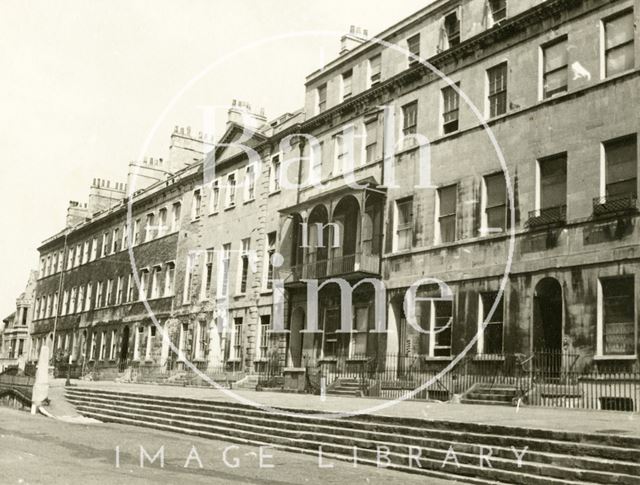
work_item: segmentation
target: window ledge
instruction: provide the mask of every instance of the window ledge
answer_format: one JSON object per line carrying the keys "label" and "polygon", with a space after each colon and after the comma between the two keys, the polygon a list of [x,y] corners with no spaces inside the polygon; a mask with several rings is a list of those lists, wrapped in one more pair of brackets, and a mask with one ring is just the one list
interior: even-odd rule
{"label": "window ledge", "polygon": [[426,362],[443,362],[452,361],[454,357],[450,356],[436,357],[424,356],[423,359]]}
{"label": "window ledge", "polygon": [[257,199],[254,198],[250,199],[243,201],[243,205],[245,205],[255,202],[255,200]]}
{"label": "window ledge", "polygon": [[269,197],[277,195],[281,193],[281,189],[277,189],[279,190],[270,191],[268,195]]}
{"label": "window ledge", "polygon": [[638,359],[638,355],[597,355],[593,357],[593,361],[633,361]]}
{"label": "window ledge", "polygon": [[215,210],[215,211],[209,213],[208,216],[210,217],[218,214],[219,212],[219,210]]}
{"label": "window ledge", "polygon": [[235,204],[228,206],[224,208],[224,211],[229,211],[235,208],[236,206],[236,204]]}
{"label": "window ledge", "polygon": [[505,361],[505,356],[501,354],[478,354],[473,357],[474,362],[475,361]]}

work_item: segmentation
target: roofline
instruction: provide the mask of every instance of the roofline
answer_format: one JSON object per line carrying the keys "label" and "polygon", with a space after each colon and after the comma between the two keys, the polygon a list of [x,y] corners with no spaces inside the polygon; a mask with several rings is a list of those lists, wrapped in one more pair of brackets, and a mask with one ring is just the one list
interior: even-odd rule
{"label": "roofline", "polygon": [[413,24],[421,21],[435,12],[445,7],[449,4],[460,4],[463,0],[434,0],[434,2],[428,5],[399,21],[376,35],[371,37],[367,40],[346,53],[335,58],[326,65],[310,73],[305,79],[305,86],[311,84],[323,75],[335,70],[342,65],[361,55],[368,50],[372,50],[375,46],[380,45],[374,39],[384,41],[401,31],[409,27]]}

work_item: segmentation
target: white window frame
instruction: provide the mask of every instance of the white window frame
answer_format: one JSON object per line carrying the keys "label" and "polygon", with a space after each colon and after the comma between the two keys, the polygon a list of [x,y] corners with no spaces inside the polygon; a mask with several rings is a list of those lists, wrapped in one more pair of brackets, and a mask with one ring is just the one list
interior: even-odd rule
{"label": "white window frame", "polygon": [[183,304],[190,304],[191,292],[192,280],[195,263],[194,261],[195,255],[191,253],[187,255],[185,267],[185,272],[183,292]]}
{"label": "white window frame", "polygon": [[[282,172],[282,164],[283,152],[277,152],[270,156],[269,163],[269,191],[271,194],[279,192],[281,190]],[[276,158],[277,160],[277,164],[273,163]],[[278,168],[276,172],[276,165]]]}
{"label": "white window frame", "polygon": [[175,232],[180,229],[182,213],[182,201],[175,201],[171,206],[171,221],[170,232]]}
{"label": "white window frame", "polygon": [[[237,188],[238,182],[237,171],[232,171],[226,175],[226,180],[225,203],[225,209],[231,209],[237,205]],[[233,185],[229,182],[233,178]]]}
{"label": "white window frame", "polygon": [[[164,291],[163,295],[166,297],[174,295],[175,289],[175,261],[169,261],[165,263],[165,268]],[[171,278],[168,277],[171,272]]]}
{"label": "white window frame", "polygon": [[253,201],[256,199],[256,182],[257,164],[251,163],[245,167],[245,175],[244,192],[243,197],[245,203]]}
{"label": "white window frame", "polygon": [[[596,349],[596,357],[601,358],[608,358],[614,360],[618,359],[620,360],[631,359],[636,360],[638,351],[638,316],[637,293],[638,279],[634,274],[633,278],[634,282],[634,292],[633,299],[635,304],[634,315],[635,328],[634,349],[634,353],[627,355],[619,355],[615,354],[611,355],[604,354],[604,294],[602,282],[603,279],[614,279],[618,276],[610,277],[602,277],[597,279],[597,304]],[[631,278],[631,275],[626,276]]]}
{"label": "white window frame", "polygon": [[86,288],[86,292],[84,298],[85,298],[84,305],[84,311],[90,311],[92,306],[92,292],[93,286],[92,282],[88,282]]}
{"label": "white window frame", "polygon": [[215,214],[219,212],[220,204],[221,187],[220,186],[220,178],[216,178],[216,179],[212,181],[210,187],[209,210],[209,214]]}
{"label": "white window frame", "polygon": [[116,330],[111,330],[110,346],[109,359],[110,361],[114,361],[116,357],[117,351],[117,340],[116,338],[117,334]]}
{"label": "white window frame", "polygon": [[200,219],[202,210],[202,188],[200,187],[195,189],[192,193],[191,216],[191,221],[195,221]]}

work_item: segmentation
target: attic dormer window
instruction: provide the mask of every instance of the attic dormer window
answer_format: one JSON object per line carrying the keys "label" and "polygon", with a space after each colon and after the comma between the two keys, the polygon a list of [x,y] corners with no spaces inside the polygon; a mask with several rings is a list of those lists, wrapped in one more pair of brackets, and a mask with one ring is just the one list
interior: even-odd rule
{"label": "attic dormer window", "polygon": [[416,64],[419,62],[420,52],[420,34],[416,34],[407,40],[407,46],[409,53],[409,65],[411,66]]}
{"label": "attic dormer window", "polygon": [[444,30],[449,48],[456,46],[460,43],[460,19],[458,13],[458,9],[445,16],[444,21]]}
{"label": "attic dormer window", "polygon": [[342,74],[342,99],[345,100],[352,96],[352,82],[353,72],[354,71],[350,70]]}
{"label": "attic dormer window", "polygon": [[501,21],[505,19],[507,15],[507,0],[488,0],[490,14],[492,25]]}
{"label": "attic dormer window", "polygon": [[317,114],[324,112],[326,110],[327,92],[327,85],[323,84],[317,88]]}

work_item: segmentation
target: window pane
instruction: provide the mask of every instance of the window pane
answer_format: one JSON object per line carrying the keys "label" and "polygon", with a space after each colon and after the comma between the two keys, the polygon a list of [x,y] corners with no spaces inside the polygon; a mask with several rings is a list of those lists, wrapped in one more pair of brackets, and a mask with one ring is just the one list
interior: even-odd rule
{"label": "window pane", "polygon": [[614,49],[607,53],[607,75],[610,76],[634,68],[635,64],[634,44],[630,43]]}
{"label": "window pane", "polygon": [[606,162],[606,195],[621,195],[625,194],[632,195],[637,195],[637,140],[635,136],[630,137],[605,144]]}
{"label": "window pane", "polygon": [[633,39],[634,31],[634,23],[632,14],[630,13],[612,20],[606,23],[606,48],[609,49],[629,41]]}
{"label": "window pane", "polygon": [[[420,35],[418,34],[408,39],[408,49],[410,53],[416,56],[420,56]],[[417,62],[417,59],[410,57],[410,62]]]}
{"label": "window pane", "polygon": [[603,300],[603,323],[604,353],[608,355],[629,355],[635,353],[635,314],[634,291],[634,277],[602,280]]}
{"label": "window pane", "polygon": [[541,192],[541,209],[566,205],[566,183],[567,175],[566,156],[561,156],[545,160],[540,162]]}
{"label": "window pane", "polygon": [[545,48],[544,54],[545,68],[545,72],[553,71],[568,64],[567,53],[567,41],[565,40],[558,43]]}
{"label": "window pane", "polygon": [[545,95],[548,96],[561,92],[566,91],[568,84],[568,69],[563,69],[546,75],[544,87]]}
{"label": "window pane", "polygon": [[498,206],[486,209],[487,223],[487,227],[491,229],[499,229],[504,231],[506,228],[506,205],[503,204],[502,206]]}
{"label": "window pane", "polygon": [[450,216],[442,217],[440,219],[440,228],[441,242],[446,243],[455,241],[455,231],[456,227],[455,225],[456,221],[455,219],[455,215]]}
{"label": "window pane", "polygon": [[411,223],[411,213],[412,201],[404,201],[398,203],[398,225],[403,226]]}
{"label": "window pane", "polygon": [[485,179],[487,198],[487,207],[492,207],[504,205],[506,200],[506,181],[503,173],[493,174],[495,175],[486,176]]}
{"label": "window pane", "polygon": [[440,189],[439,188],[440,208],[440,216],[455,214],[456,212],[457,185],[454,185]]}

